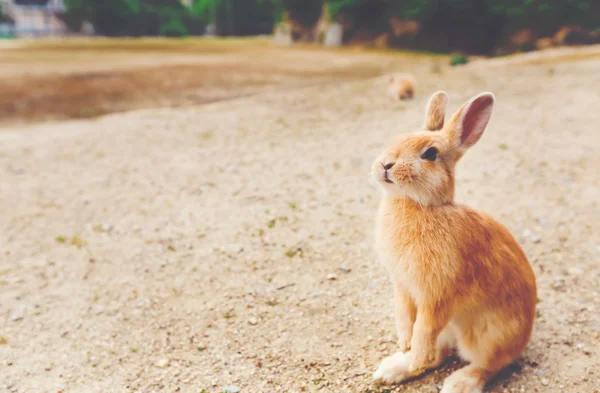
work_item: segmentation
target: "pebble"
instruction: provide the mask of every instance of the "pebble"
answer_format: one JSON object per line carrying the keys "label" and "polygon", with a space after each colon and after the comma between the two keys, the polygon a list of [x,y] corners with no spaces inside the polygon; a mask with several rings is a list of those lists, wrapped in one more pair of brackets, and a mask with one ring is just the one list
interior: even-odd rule
{"label": "pebble", "polygon": [[235,385],[228,385],[223,388],[224,391],[230,393],[236,393],[240,392],[241,388]]}
{"label": "pebble", "polygon": [[257,325],[258,322],[259,321],[255,318],[252,317],[248,319],[248,323],[251,325]]}
{"label": "pebble", "polygon": [[525,229],[523,232],[523,236],[525,237],[529,237],[531,234],[531,230],[529,229]]}
{"label": "pebble", "polygon": [[19,321],[24,319],[25,309],[26,308],[22,307],[16,310],[15,311],[11,319],[13,320],[11,321]]}
{"label": "pebble", "polygon": [[543,386],[548,386],[549,384],[549,380],[545,378],[543,378],[541,382]]}
{"label": "pebble", "polygon": [[328,280],[335,280],[337,279],[337,275],[336,275],[332,273],[330,274],[328,274],[327,277]]}
{"label": "pebble", "polygon": [[156,366],[160,368],[164,368],[168,366],[169,364],[169,359],[165,358],[162,358],[156,362]]}
{"label": "pebble", "polygon": [[351,268],[345,265],[341,265],[337,267],[339,268],[338,269],[343,272],[346,273],[347,273],[351,272]]}
{"label": "pebble", "polygon": [[556,278],[555,278],[552,283],[551,286],[553,289],[560,289],[564,287],[565,286],[565,282],[564,279]]}

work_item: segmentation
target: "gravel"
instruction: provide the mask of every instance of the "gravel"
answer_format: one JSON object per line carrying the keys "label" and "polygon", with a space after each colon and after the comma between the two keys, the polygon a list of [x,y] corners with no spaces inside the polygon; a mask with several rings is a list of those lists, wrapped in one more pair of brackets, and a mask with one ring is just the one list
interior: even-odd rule
{"label": "gravel", "polygon": [[498,217],[521,241],[539,280],[538,318],[530,345],[521,358],[489,384],[489,392],[596,392],[600,375],[600,266],[598,258],[600,160],[599,113],[600,59],[591,58],[580,61],[486,68],[484,63],[430,74],[429,67],[411,69],[420,83],[415,101],[393,103],[385,93],[386,78],[270,93],[197,107],[158,109],[117,114],[92,120],[43,124],[0,131],[0,254],[0,337],[0,388],[8,391],[117,392],[303,392],[420,392],[436,390],[450,372],[461,365],[457,359],[419,379],[391,389],[372,385],[370,375],[382,357],[395,351],[392,288],[372,249],[372,228],[379,195],[368,179],[369,162],[394,136],[420,126],[428,94],[441,87],[449,93],[452,110],[476,93],[490,89],[497,95],[497,107],[485,136],[462,160],[457,170],[457,199]]}

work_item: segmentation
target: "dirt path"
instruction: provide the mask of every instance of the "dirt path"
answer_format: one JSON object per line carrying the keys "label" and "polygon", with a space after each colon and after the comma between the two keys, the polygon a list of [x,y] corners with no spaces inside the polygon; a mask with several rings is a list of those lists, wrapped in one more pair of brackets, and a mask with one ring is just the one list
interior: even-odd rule
{"label": "dirt path", "polygon": [[600,100],[600,59],[500,68],[472,67],[432,74],[429,67],[413,67],[420,84],[417,100],[407,103],[389,102],[382,78],[270,93],[197,107],[137,111],[94,119],[6,129],[0,132],[0,330],[0,392],[233,392],[240,388],[242,393],[277,392],[435,392],[456,362],[421,379],[389,389],[371,386],[370,375],[382,357],[394,351],[391,287],[372,250],[372,224],[379,195],[367,179],[370,161],[395,135],[419,126],[428,94],[441,87],[449,93],[452,111],[474,94],[488,89],[496,94],[498,104],[487,133],[459,166],[457,199],[490,213],[505,223],[522,243],[539,279],[539,315],[531,344],[521,360],[492,383],[489,392],[550,392],[591,393],[600,391],[600,219],[600,139],[598,131]]}
{"label": "dirt path", "polygon": [[372,78],[407,67],[440,68],[447,63],[447,56],[429,55],[394,54],[345,48],[333,52],[312,46],[296,47],[277,47],[265,38],[232,40],[204,39],[175,40],[147,39],[119,40],[115,39],[46,41],[24,41],[18,45],[11,42],[7,46],[0,41],[0,126],[54,120],[93,118],[105,114],[148,108],[191,106],[268,92]]}

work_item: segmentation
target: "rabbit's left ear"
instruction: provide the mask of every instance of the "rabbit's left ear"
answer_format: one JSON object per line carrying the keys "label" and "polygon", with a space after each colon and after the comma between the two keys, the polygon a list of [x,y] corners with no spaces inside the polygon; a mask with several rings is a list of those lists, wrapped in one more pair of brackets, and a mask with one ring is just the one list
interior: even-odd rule
{"label": "rabbit's left ear", "polygon": [[464,152],[478,141],[482,135],[491,117],[495,99],[493,93],[482,93],[463,105],[453,116],[448,132],[451,139],[453,139],[459,151]]}
{"label": "rabbit's left ear", "polygon": [[424,129],[430,131],[438,131],[442,129],[444,125],[446,104],[448,98],[447,94],[443,91],[438,91],[432,95],[432,96],[429,100],[427,105],[425,122],[423,126]]}

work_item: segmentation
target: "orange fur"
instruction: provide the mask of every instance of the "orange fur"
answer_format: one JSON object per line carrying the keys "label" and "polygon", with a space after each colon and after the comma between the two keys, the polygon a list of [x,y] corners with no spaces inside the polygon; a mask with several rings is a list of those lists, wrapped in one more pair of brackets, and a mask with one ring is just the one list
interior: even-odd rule
{"label": "orange fur", "polygon": [[391,76],[389,80],[388,92],[392,97],[397,100],[405,100],[412,99],[415,94],[415,81],[413,77],[409,76],[405,76],[399,77]]}
{"label": "orange fur", "polygon": [[[423,131],[402,137],[375,160],[371,171],[385,193],[377,217],[376,247],[380,258],[389,272],[394,285],[396,302],[396,321],[401,351],[383,360],[374,377],[383,382],[394,383],[418,375],[427,369],[438,366],[455,346],[459,354],[472,364],[447,377],[442,393],[479,393],[488,379],[511,362],[522,352],[530,338],[535,317],[536,291],[535,277],[523,251],[505,227],[490,216],[454,202],[454,170],[456,163],[468,148],[478,141],[491,115],[494,99],[490,93],[479,95],[464,105],[442,129],[446,94],[441,92],[433,96],[429,103],[425,128],[440,132]],[[433,160],[422,158],[424,151],[432,147],[437,148],[437,157]]]}

